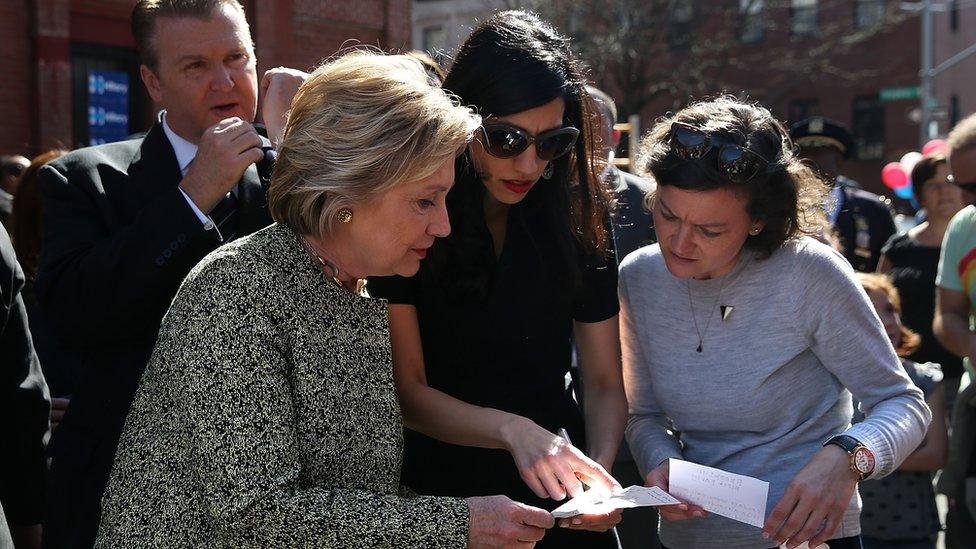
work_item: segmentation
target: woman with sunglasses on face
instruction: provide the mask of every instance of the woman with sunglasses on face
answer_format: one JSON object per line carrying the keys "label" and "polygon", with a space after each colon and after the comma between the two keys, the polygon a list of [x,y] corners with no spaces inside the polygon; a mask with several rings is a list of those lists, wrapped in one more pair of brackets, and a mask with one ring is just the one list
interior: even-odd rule
{"label": "woman with sunglasses on face", "polygon": [[[407,433],[403,475],[405,484],[423,494],[449,495],[503,493],[518,501],[550,509],[581,491],[580,481],[610,491],[617,485],[608,474],[622,436],[627,411],[620,372],[615,261],[607,228],[609,202],[595,162],[594,119],[582,72],[561,35],[530,13],[501,12],[479,26],[461,47],[443,86],[482,114],[485,123],[457,165],[455,186],[446,199],[453,232],[433,245],[416,277],[369,279],[370,294],[388,299],[395,372]],[[616,547],[610,528],[621,518],[619,512],[566,519],[540,543],[540,547]],[[581,413],[565,377],[570,368],[573,338],[580,353],[586,410]],[[573,445],[555,433],[565,428]]]}
{"label": "woman with sunglasses on face", "polygon": [[[726,97],[691,105],[658,123],[643,141],[638,167],[657,182],[657,193],[648,199],[660,243],[631,253],[620,266],[621,331],[625,381],[630,411],[627,438],[647,484],[668,488],[670,457],[769,481],[765,523],[762,529],[685,504],[660,508],[662,545],[673,548],[772,548],[786,541],[790,549],[809,539],[811,548],[826,540],[831,549],[860,548],[858,480],[888,475],[921,442],[931,417],[922,395],[905,374],[880,322],[848,262],[833,249],[805,235],[818,231],[824,185],[795,155],[786,130],[767,110]],[[852,392],[866,413],[865,420],[852,427]]]}

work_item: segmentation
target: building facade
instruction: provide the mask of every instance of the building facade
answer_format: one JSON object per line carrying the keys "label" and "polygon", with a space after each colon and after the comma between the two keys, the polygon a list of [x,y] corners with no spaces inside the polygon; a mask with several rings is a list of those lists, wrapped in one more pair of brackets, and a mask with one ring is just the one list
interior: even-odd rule
{"label": "building facade", "polygon": [[[0,88],[0,119],[5,127],[0,137],[0,154],[34,154],[53,147],[72,148],[112,140],[148,129],[155,117],[155,109],[139,77],[139,63],[128,22],[135,0],[33,0],[0,3],[0,32],[4,37],[4,55],[0,56],[0,70],[4,81]],[[259,74],[275,65],[309,69],[345,46],[363,44],[388,48],[408,48],[410,40],[410,0],[282,0],[270,1],[243,0],[255,43]]]}
{"label": "building facade", "polygon": [[411,14],[412,22],[412,48],[418,50],[425,51],[446,65],[447,59],[456,51],[463,40],[469,35],[477,21],[482,20],[496,10],[505,8],[505,0],[414,0]]}
{"label": "building facade", "polygon": [[[464,18],[471,12],[482,18],[494,7],[525,6],[535,9],[570,36],[587,59],[593,81],[617,98],[621,117],[639,113],[644,129],[663,114],[685,105],[689,100],[727,92],[759,102],[769,107],[780,120],[790,123],[812,115],[828,116],[849,126],[859,147],[844,167],[844,173],[875,193],[887,193],[879,178],[882,165],[920,148],[919,93],[921,58],[921,26],[918,12],[908,11],[904,3],[893,0],[653,0],[639,3],[605,0],[504,1],[500,0],[414,0],[413,47],[428,50],[433,43],[449,53],[470,31],[473,19]],[[976,54],[936,77],[934,87],[939,107],[934,110],[940,134],[947,132],[952,122],[976,110]],[[976,5],[966,0],[936,2],[948,9],[935,15],[935,66],[976,41]],[[601,41],[618,48],[599,51]],[[620,51],[630,51],[632,58],[614,57]]]}
{"label": "building facade", "polygon": [[[968,114],[976,112],[976,50],[934,77],[934,93],[937,104],[935,110],[938,133],[944,135],[960,119]],[[933,66],[936,67],[972,47],[976,46],[976,4],[966,0],[950,0],[939,3],[945,8],[934,14],[934,55]]]}

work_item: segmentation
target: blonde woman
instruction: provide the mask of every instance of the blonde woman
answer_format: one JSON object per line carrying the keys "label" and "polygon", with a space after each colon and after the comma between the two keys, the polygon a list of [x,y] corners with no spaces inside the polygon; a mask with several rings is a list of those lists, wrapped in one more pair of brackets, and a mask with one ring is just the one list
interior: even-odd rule
{"label": "blonde woman", "polygon": [[418,62],[404,57],[355,52],[321,66],[298,91],[283,138],[268,201],[275,225],[213,252],[191,271],[164,319],[155,352],[143,378],[125,428],[106,495],[97,547],[477,547],[496,542],[530,547],[553,522],[549,514],[500,497],[403,497],[399,477],[402,448],[401,416],[394,388],[386,304],[362,295],[360,281],[368,275],[414,274],[433,240],[450,232],[444,199],[454,180],[453,162],[481,121],[430,82]]}

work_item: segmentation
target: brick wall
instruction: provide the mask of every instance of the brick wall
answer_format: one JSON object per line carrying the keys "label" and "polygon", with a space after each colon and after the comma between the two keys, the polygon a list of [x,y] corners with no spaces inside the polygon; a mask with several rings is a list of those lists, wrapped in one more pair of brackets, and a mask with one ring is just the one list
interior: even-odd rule
{"label": "brick wall", "polygon": [[[25,0],[0,3],[0,36],[4,36],[4,53],[0,58],[0,74],[4,75],[0,89],[0,116],[5,128],[0,134],[0,154],[18,153],[32,155],[52,146],[72,147],[72,109],[70,53],[72,44],[94,44],[127,49],[135,48],[129,30],[129,17],[136,0]],[[282,65],[310,69],[345,45],[365,44],[390,49],[409,47],[411,0],[277,0],[273,2],[243,0],[257,48],[259,74],[270,67]]]}
{"label": "brick wall", "polygon": [[0,154],[24,154],[29,152],[33,139],[32,119],[30,110],[33,82],[32,46],[29,33],[29,14],[25,12],[26,2],[1,2],[0,7],[0,34],[3,38],[3,55],[0,55],[0,72],[3,82],[0,86],[0,119],[3,127],[0,133]]}
{"label": "brick wall", "polygon": [[[843,45],[854,36],[851,2],[838,0],[821,0],[817,23],[823,30],[818,36],[798,37],[790,33],[790,10],[779,3],[766,11],[767,24],[763,40],[746,45],[727,33],[739,29],[735,17],[709,17],[693,31],[699,40],[710,39],[731,45],[724,54],[735,61],[724,68],[720,78],[732,94],[740,92],[770,108],[779,119],[786,121],[792,100],[816,99],[819,106],[815,114],[835,119],[852,128],[854,98],[874,96],[883,88],[919,85],[920,27],[917,17],[907,17],[879,32],[872,32],[854,48]],[[880,181],[880,170],[885,163],[899,159],[905,152],[918,149],[918,124],[909,119],[908,112],[919,104],[917,100],[884,102],[884,159],[871,161],[849,160],[841,171],[873,192],[891,195]],[[687,99],[665,96],[642,109],[642,123],[648,124],[665,112],[681,106]],[[790,69],[787,60],[816,54],[824,59],[823,68],[807,72]],[[660,60],[672,66],[685,62],[684,54],[677,52]],[[737,2],[708,4],[735,14]],[[697,97],[714,93],[711,89],[696,93]]]}

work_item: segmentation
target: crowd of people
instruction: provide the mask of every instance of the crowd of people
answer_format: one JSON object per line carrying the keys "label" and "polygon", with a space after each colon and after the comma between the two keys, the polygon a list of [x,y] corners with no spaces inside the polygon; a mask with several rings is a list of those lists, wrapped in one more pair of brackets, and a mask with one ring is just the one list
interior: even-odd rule
{"label": "crowd of people", "polygon": [[[609,95],[591,85],[567,38],[531,12],[498,12],[473,29],[446,72],[426,57],[357,49],[336,54],[310,73],[279,67],[259,76],[245,11],[237,0],[140,0],[131,17],[144,85],[161,110],[156,123],[139,138],[81,149],[2,158],[0,200],[0,410],[9,443],[0,456],[0,548],[317,547],[792,548],[932,548],[942,527],[935,490],[947,495],[946,547],[965,548],[976,533],[976,385],[969,383],[976,344],[970,321],[976,290],[976,114],[960,122],[947,138],[947,150],[922,158],[911,173],[924,221],[898,235],[888,205],[841,174],[855,144],[843,124],[818,116],[787,127],[764,106],[725,95],[692,103],[655,121],[625,173],[614,164],[616,106]],[[632,484],[668,488],[672,457],[768,481],[766,520],[760,528],[713,513],[695,502],[554,518],[549,511],[588,488],[609,493]]]}

